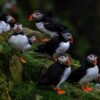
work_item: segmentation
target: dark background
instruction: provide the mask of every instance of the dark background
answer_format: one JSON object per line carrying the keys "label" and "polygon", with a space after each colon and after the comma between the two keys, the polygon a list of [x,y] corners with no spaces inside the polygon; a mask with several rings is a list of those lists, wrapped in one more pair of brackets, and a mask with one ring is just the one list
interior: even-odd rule
{"label": "dark background", "polygon": [[[5,13],[7,12],[12,14],[15,15],[18,21],[19,22],[23,24],[23,26],[29,27],[33,29],[36,29],[34,22],[29,22],[27,18],[33,11],[38,9],[46,11],[50,17],[55,17],[55,19],[59,19],[60,22],[65,25],[68,26],[69,31],[73,34],[74,38],[74,49],[71,49],[72,57],[73,55],[75,59],[76,58],[83,60],[86,54],[90,52],[94,52],[98,54],[99,57],[100,55],[100,46],[99,48],[100,41],[99,37],[100,37],[100,0],[0,0],[0,14]],[[13,5],[10,8],[6,6],[8,1],[9,2]]]}

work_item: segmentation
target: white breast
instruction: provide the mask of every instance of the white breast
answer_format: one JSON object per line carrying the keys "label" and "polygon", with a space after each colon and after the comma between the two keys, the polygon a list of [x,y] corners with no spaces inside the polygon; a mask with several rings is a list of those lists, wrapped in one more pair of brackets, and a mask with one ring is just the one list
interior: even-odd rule
{"label": "white breast", "polygon": [[9,24],[7,22],[6,24],[6,28],[5,26],[4,32],[8,32],[10,29],[11,28]]}
{"label": "white breast", "polygon": [[95,67],[91,68],[88,69],[86,75],[78,82],[81,84],[85,83],[90,82],[95,79],[96,79],[99,73],[99,70],[97,64]]}
{"label": "white breast", "polygon": [[29,49],[31,46],[29,43],[28,39],[26,35],[22,35],[18,34],[20,35],[12,35],[8,40],[9,45],[10,44],[12,48],[22,51],[26,49]]}
{"label": "white breast", "polygon": [[56,49],[56,54],[63,54],[69,49],[70,43],[68,42],[62,42],[58,45],[60,46]]}
{"label": "white breast", "polygon": [[46,34],[48,34],[52,37],[59,35],[56,33],[58,32],[53,32],[48,30],[44,27],[44,23],[43,22],[40,22],[36,23],[36,25],[37,29]]}
{"label": "white breast", "polygon": [[10,25],[7,23],[3,21],[0,21],[0,33],[6,32],[10,30]]}
{"label": "white breast", "polygon": [[66,81],[66,80],[69,76],[71,73],[71,68],[69,66],[67,69],[66,67],[63,73],[59,82],[56,87],[58,87],[59,88],[62,83]]}
{"label": "white breast", "polygon": [[3,33],[5,28],[6,28],[6,23],[4,21],[0,21],[0,33]]}
{"label": "white breast", "polygon": [[71,68],[69,67],[67,68],[65,68],[65,69],[62,76],[63,80],[66,80],[69,76],[71,73]]}

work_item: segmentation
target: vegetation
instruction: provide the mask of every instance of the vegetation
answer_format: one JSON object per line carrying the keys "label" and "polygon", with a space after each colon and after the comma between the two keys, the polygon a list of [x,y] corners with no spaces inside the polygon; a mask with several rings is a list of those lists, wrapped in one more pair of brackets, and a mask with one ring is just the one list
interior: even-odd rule
{"label": "vegetation", "polygon": [[[35,50],[38,44],[40,44],[41,39],[45,36],[43,35],[39,36],[40,32],[31,30],[36,28],[35,27],[34,23],[29,22],[27,18],[28,18],[29,14],[33,12],[33,10],[37,9],[46,10],[49,17],[53,17],[58,20],[65,25],[68,26],[68,30],[74,35],[75,39],[74,51],[72,52],[71,56],[78,57],[79,57],[83,60],[86,53],[86,52],[91,51],[91,49],[95,51],[100,55],[100,49],[98,45],[100,44],[99,34],[100,30],[99,26],[100,14],[100,0],[11,0],[12,1],[16,1],[16,9],[7,9],[5,6],[5,2],[10,0],[0,0],[0,16],[4,13],[9,13],[15,16],[17,21],[25,26],[24,31],[27,35],[31,33],[37,36],[38,38],[38,43],[34,44],[32,48],[28,51],[27,51],[23,54],[24,58],[27,62],[28,63],[22,64],[19,59],[19,56],[23,55],[21,53],[16,51],[16,52],[8,45],[7,40],[8,36],[14,31],[12,30],[4,34],[0,34],[0,100],[100,100],[100,89],[96,89],[94,83],[89,84],[94,88],[95,91],[90,93],[86,93],[82,91],[79,87],[74,84],[64,83],[62,87],[66,92],[66,94],[64,95],[59,95],[53,91],[51,87],[42,88],[38,88],[36,84],[41,76],[45,71],[48,67],[49,65],[53,63],[53,61],[51,61],[47,55],[44,55],[36,53]],[[71,57],[71,63],[72,69],[74,69],[80,66],[80,61],[77,60]],[[29,27],[33,29],[26,28]]]}
{"label": "vegetation", "polygon": [[[7,38],[12,32],[13,31],[6,33],[5,34],[5,35],[0,36],[0,42],[1,40],[0,49],[0,100],[66,100],[90,100],[88,99],[95,100],[99,100],[100,98],[100,92],[95,91],[90,93],[86,93],[82,91],[79,87],[74,84],[64,83],[62,87],[66,92],[66,94],[64,95],[59,95],[50,87],[41,88],[36,85],[41,75],[45,72],[49,65],[53,63],[53,61],[51,61],[47,55],[45,55],[37,53],[34,51],[37,46],[40,43],[33,44],[33,47],[28,51],[27,51],[23,54],[24,58],[27,62],[28,63],[23,64],[20,62],[19,57],[19,56],[23,55],[19,52],[15,52],[15,55],[13,51],[7,43]],[[80,66],[80,62],[76,60],[73,58],[71,58],[71,63],[72,69],[74,69]],[[37,31],[32,31],[31,29],[25,28],[24,29],[27,35],[27,33],[34,32],[34,35],[37,35]],[[42,36],[38,36],[39,40],[41,40]],[[91,85],[94,86],[94,84]],[[5,36],[6,34],[6,38]]]}

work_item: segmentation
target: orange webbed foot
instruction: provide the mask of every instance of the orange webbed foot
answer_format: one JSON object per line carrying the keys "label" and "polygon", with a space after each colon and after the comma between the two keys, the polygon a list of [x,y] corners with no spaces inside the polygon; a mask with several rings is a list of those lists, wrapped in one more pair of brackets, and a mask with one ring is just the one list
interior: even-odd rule
{"label": "orange webbed foot", "polygon": [[89,91],[93,91],[93,88],[87,87],[85,88]]}
{"label": "orange webbed foot", "polygon": [[54,88],[54,89],[57,93],[58,94],[65,94],[65,91],[61,89],[58,88]]}
{"label": "orange webbed foot", "polygon": [[26,63],[26,59],[25,61],[22,57],[20,57],[20,61],[24,64]]}
{"label": "orange webbed foot", "polygon": [[90,92],[93,91],[93,88],[87,87],[82,87],[82,90],[86,92]]}

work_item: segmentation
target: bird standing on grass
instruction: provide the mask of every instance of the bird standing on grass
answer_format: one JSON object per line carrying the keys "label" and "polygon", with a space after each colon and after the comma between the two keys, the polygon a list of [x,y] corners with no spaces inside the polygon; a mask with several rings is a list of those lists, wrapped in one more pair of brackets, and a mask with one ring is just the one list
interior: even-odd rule
{"label": "bird standing on grass", "polygon": [[[29,36],[28,34],[28,36],[24,34],[22,24],[15,24],[14,27],[14,33],[13,34],[9,36],[8,41],[8,42],[13,49],[23,52],[26,50],[30,49],[32,45],[36,40],[36,37],[34,36]],[[20,59],[24,64],[26,62],[23,58],[22,56]]]}
{"label": "bird standing on grass", "polygon": [[0,17],[0,34],[4,32],[8,32],[11,28],[11,25],[17,21],[10,15],[5,15],[5,14],[1,16]]}
{"label": "bird standing on grass", "polygon": [[29,17],[29,21],[35,21],[35,24],[38,30],[42,32],[51,36],[52,37],[60,35],[62,32],[67,33],[68,31],[67,27],[50,18],[48,18],[46,14],[41,11],[34,11]]}
{"label": "bird standing on grass", "polygon": [[69,76],[71,72],[70,63],[70,58],[68,56],[64,56],[62,55],[58,57],[56,62],[51,65],[46,72],[40,79],[38,83],[39,86],[46,86],[50,85],[54,87],[52,88],[59,94],[65,94],[65,91],[61,89],[60,90],[60,85],[65,82],[65,81]]}
{"label": "bird standing on grass", "polygon": [[93,89],[89,87],[87,87],[88,82],[89,83],[98,77],[99,71],[99,69],[97,63],[97,56],[93,54],[91,54],[87,56],[87,61],[85,65],[78,68],[72,72],[68,79],[70,83],[71,82],[76,82],[80,84],[83,91],[88,92],[93,91]]}
{"label": "bird standing on grass", "polygon": [[60,55],[63,54],[67,53],[66,52],[69,48],[71,43],[73,43],[73,38],[71,34],[69,33],[67,33],[63,38],[62,34],[61,36],[56,36],[52,38],[47,42],[38,46],[38,49],[36,51],[41,53],[45,53],[51,56],[53,56],[53,58],[55,58]]}

